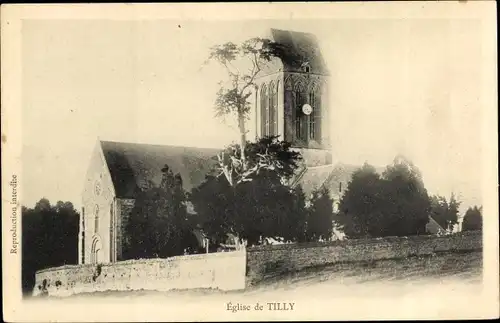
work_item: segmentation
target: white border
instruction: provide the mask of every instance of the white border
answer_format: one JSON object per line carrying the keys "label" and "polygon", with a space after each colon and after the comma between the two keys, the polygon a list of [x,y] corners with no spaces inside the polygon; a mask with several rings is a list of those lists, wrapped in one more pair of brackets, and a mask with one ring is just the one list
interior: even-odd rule
{"label": "white border", "polygon": [[[482,25],[483,61],[483,86],[482,98],[483,118],[483,172],[482,177],[483,185],[485,222],[484,265],[485,283],[484,296],[468,300],[447,299],[438,304],[423,299],[380,300],[372,299],[324,298],[315,300],[313,295],[298,295],[294,301],[301,304],[296,311],[287,313],[255,312],[238,315],[222,310],[223,303],[231,301],[225,297],[192,307],[180,299],[178,307],[165,309],[159,304],[131,302],[120,304],[99,303],[91,306],[86,302],[74,303],[70,302],[64,306],[21,302],[20,257],[13,257],[8,254],[8,248],[3,248],[3,300],[5,321],[107,321],[224,320],[351,319],[481,318],[498,317],[499,306],[498,241],[498,217],[497,93],[497,78],[496,5],[495,1],[431,2],[401,2],[353,3],[292,3],[270,4],[266,3],[196,4],[109,4],[5,5],[1,6],[2,118],[2,165],[2,190],[3,202],[2,217],[4,232],[10,227],[8,200],[11,193],[8,183],[12,174],[17,174],[18,182],[22,182],[21,153],[22,146],[21,101],[21,24],[23,19],[97,19],[120,20],[150,20],[159,19],[223,21],[254,19],[416,19],[446,18],[453,19],[481,19]],[[4,246],[11,246],[9,234],[2,234]],[[20,239],[20,224],[17,225]],[[17,197],[21,199],[22,190]]]}

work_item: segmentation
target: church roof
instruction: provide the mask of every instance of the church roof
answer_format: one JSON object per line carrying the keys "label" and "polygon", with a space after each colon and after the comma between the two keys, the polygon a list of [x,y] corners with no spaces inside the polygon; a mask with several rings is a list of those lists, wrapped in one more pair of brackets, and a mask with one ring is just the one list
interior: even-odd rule
{"label": "church roof", "polygon": [[315,35],[308,33],[276,29],[272,28],[270,31],[272,40],[281,45],[282,50],[279,56],[283,65],[284,71],[295,72],[303,72],[302,64],[307,63],[310,67],[310,72],[319,74],[328,75],[328,69],[320,49],[319,43]]}
{"label": "church roof", "polygon": [[184,189],[189,191],[194,187],[199,185],[204,180],[206,175],[215,161],[214,157],[221,150],[210,148],[200,148],[173,146],[101,141],[100,143],[115,189],[117,198],[136,198],[137,194],[144,185],[159,185],[162,178],[162,169],[166,163],[172,170],[174,174],[179,173],[182,177]]}
{"label": "church roof", "polygon": [[307,196],[310,196],[314,190],[318,189],[324,186],[330,189],[331,195],[336,198],[340,197],[342,191],[346,189],[348,183],[351,179],[352,174],[359,166],[348,165],[344,164],[329,164],[329,165],[310,167],[305,168],[295,179],[293,186],[300,185]]}

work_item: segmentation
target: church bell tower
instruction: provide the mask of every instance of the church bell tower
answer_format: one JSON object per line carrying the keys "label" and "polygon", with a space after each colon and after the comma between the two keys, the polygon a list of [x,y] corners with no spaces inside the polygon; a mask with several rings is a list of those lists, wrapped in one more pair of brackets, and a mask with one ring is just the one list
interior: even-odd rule
{"label": "church bell tower", "polygon": [[330,140],[328,84],[329,73],[320,51],[318,41],[314,35],[307,33],[270,29],[270,39],[279,44],[283,50],[279,58],[275,58],[265,66],[256,82],[258,86],[255,97],[256,133],[258,137],[273,135],[279,135],[282,139],[292,143],[292,147],[301,151],[306,167],[328,165],[332,163]]}

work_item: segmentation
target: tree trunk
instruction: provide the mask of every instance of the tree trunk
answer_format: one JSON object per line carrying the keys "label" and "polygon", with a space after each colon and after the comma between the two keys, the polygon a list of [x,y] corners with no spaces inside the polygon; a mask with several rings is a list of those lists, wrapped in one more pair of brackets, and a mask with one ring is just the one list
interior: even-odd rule
{"label": "tree trunk", "polygon": [[246,144],[246,137],[245,120],[245,116],[243,112],[239,112],[238,115],[238,126],[240,134],[240,145],[241,161],[243,165],[243,169],[247,171],[246,156],[245,152]]}

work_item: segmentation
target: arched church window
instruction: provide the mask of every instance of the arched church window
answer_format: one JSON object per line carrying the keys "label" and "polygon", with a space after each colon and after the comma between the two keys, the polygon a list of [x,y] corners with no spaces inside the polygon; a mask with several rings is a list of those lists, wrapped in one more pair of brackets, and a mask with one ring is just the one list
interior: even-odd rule
{"label": "arched church window", "polygon": [[318,89],[313,89],[309,94],[309,104],[313,107],[312,112],[309,117],[309,138],[318,141],[321,139],[321,101]]}
{"label": "arched church window", "polygon": [[299,89],[295,91],[296,110],[295,117],[295,134],[296,138],[300,140],[304,140],[305,138],[304,128],[305,120],[305,116],[302,111],[302,106],[306,103],[304,93]]}
{"label": "arched church window", "polygon": [[94,228],[94,233],[97,233],[99,230],[99,206],[96,204],[94,208],[94,221],[95,219]]}
{"label": "arched church window", "polygon": [[309,93],[309,103],[313,108],[309,118],[309,138],[311,139],[315,139],[315,117],[314,119],[315,111],[315,96],[314,91],[313,91]]}
{"label": "arched church window", "polygon": [[269,136],[276,135],[277,131],[277,101],[278,103],[277,96],[277,89],[273,82],[272,81],[269,87],[269,108],[268,113],[269,127],[267,133],[265,134]]}
{"label": "arched church window", "polygon": [[274,107],[272,111],[274,123],[273,127],[274,129],[274,135],[278,135],[278,110],[279,98],[279,94],[280,82],[278,81],[275,88],[275,92],[274,97],[275,95],[275,102]]}
{"label": "arched church window", "polygon": [[267,86],[263,85],[260,93],[261,97],[260,101],[261,107],[261,132],[262,136],[266,136],[268,132],[269,126],[269,117],[268,119],[269,111],[269,105],[267,91]]}

